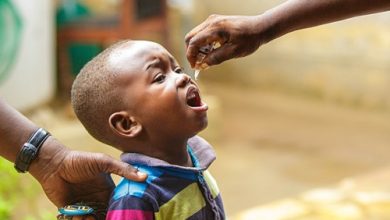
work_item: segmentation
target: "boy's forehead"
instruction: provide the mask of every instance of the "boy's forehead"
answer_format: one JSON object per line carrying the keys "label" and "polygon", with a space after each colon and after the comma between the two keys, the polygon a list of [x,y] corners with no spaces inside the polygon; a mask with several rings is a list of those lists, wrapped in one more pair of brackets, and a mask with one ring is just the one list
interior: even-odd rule
{"label": "boy's forehead", "polygon": [[151,59],[157,55],[163,55],[172,56],[162,46],[156,43],[145,41],[131,41],[113,51],[112,51],[107,60],[110,66],[114,68],[120,68],[126,66],[141,66]]}

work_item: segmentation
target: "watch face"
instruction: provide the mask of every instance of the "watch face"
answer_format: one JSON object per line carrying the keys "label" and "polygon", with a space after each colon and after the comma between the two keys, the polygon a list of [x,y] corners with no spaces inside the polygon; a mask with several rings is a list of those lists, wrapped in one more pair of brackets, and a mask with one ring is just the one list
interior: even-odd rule
{"label": "watch face", "polygon": [[64,215],[74,216],[83,215],[91,214],[94,210],[91,207],[82,205],[69,205],[61,208],[59,208],[59,212]]}

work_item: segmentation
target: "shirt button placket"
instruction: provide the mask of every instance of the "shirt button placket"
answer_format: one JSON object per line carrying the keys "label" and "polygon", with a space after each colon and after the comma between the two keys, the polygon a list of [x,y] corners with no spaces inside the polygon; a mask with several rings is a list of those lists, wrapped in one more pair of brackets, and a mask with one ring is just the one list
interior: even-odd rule
{"label": "shirt button placket", "polygon": [[219,214],[218,208],[216,202],[213,198],[209,188],[208,187],[203,177],[203,174],[200,172],[199,171],[198,179],[202,187],[205,194],[206,199],[210,205],[214,214],[215,218],[215,220],[220,220],[221,218]]}

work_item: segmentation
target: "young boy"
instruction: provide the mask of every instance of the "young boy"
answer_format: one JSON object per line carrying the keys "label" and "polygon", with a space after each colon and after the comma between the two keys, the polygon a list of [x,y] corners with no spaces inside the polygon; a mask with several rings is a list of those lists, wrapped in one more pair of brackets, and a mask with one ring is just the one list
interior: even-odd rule
{"label": "young boy", "polygon": [[152,42],[144,41],[122,41],[108,48],[88,63],[81,71],[74,82],[72,89],[72,102],[76,115],[91,135],[97,139],[122,151],[121,159],[137,168],[148,175],[146,182],[134,182],[123,178],[114,191],[111,198],[106,219],[110,220],[131,219],[165,219],[170,220],[193,219],[205,220],[218,219],[225,219],[223,204],[215,181],[206,169],[215,159],[214,151],[206,141],[195,135],[207,126],[207,106],[201,99],[198,86],[189,76],[184,73],[172,55],[160,45]]}

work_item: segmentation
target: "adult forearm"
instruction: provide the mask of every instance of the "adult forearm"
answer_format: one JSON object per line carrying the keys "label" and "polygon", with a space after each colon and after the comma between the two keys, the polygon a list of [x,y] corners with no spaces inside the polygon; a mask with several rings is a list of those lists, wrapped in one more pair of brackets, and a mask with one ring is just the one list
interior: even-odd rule
{"label": "adult forearm", "polygon": [[[14,162],[22,146],[38,128],[35,124],[28,119],[12,107],[7,104],[4,100],[0,99],[0,155],[10,161]],[[39,180],[43,177],[42,170],[46,170],[48,165],[54,166],[54,165],[58,166],[59,161],[54,160],[58,152],[67,150],[68,149],[51,136],[44,143],[41,148],[37,158],[32,162],[29,171],[33,176]]]}
{"label": "adult forearm", "polygon": [[293,31],[362,15],[390,10],[390,0],[289,0],[257,16],[236,16],[214,15],[209,16],[205,21],[194,28],[186,35],[185,40],[187,47],[186,55],[191,66],[197,68],[196,64],[198,60],[199,49],[213,42],[218,42],[222,45],[217,49],[212,51],[203,59],[203,63],[207,66],[217,65],[229,59],[247,56],[255,51],[262,45],[288,33]]}
{"label": "adult forearm", "polygon": [[289,0],[282,4],[265,12],[261,15],[258,16],[261,23],[260,25],[264,25],[264,18],[268,21],[269,26],[272,30],[265,41],[270,41],[285,34],[293,31],[316,26],[341,20],[357,16],[380,12],[390,10],[390,0]]}
{"label": "adult forearm", "polygon": [[1,156],[12,162],[14,162],[22,146],[30,136],[38,127],[28,119],[21,114],[16,110],[7,104],[6,104],[4,100],[0,99],[0,156]]}

